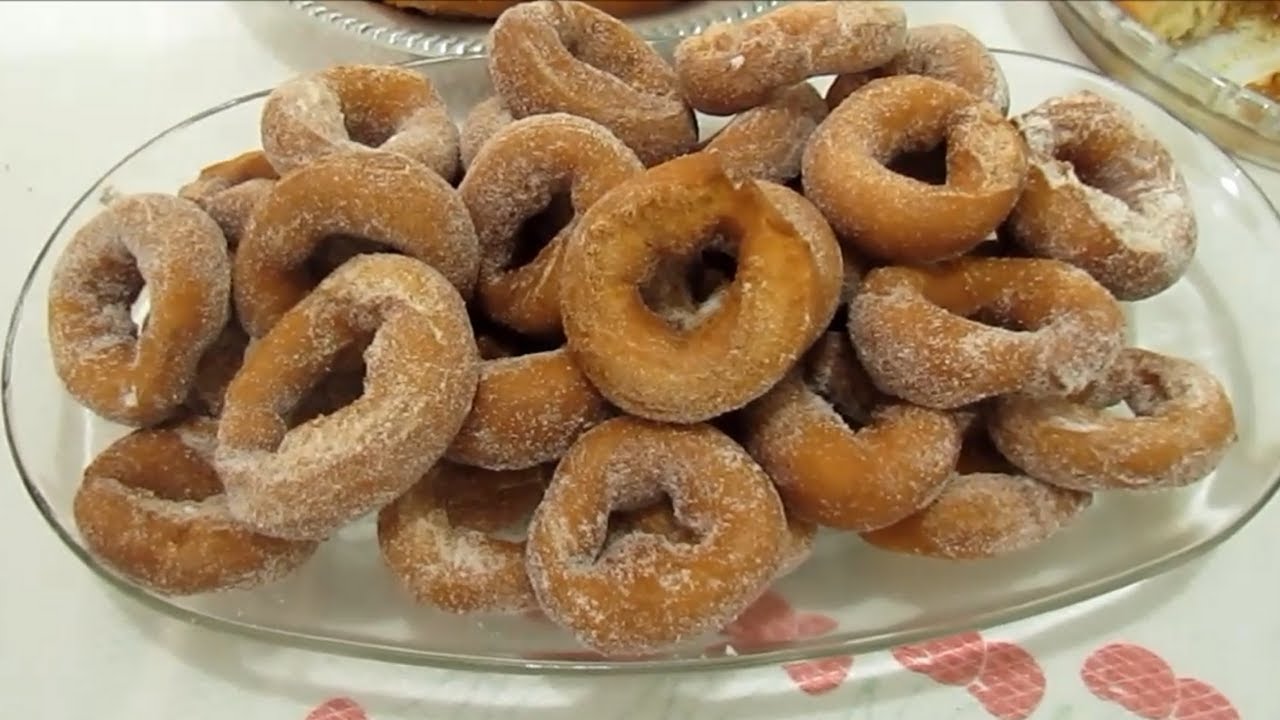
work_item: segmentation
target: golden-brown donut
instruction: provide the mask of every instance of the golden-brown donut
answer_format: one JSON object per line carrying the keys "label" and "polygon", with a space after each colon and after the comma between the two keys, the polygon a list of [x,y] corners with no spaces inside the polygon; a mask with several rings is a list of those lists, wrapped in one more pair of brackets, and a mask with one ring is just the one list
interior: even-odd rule
{"label": "golden-brown donut", "polygon": [[[644,169],[634,153],[602,126],[587,119],[559,113],[532,116],[515,121],[498,131],[478,154],[459,187],[459,194],[473,221],[481,253],[477,293],[482,309],[491,319],[529,335],[554,335],[560,333],[560,275],[565,240],[576,228],[578,218],[605,193]],[[528,221],[550,206],[554,196],[568,194],[572,214],[563,227],[551,228],[555,233],[530,261],[522,263],[521,246],[537,241],[529,235]]]}
{"label": "golden-brown donut", "polygon": [[[567,246],[563,262],[561,306],[567,343],[585,374],[607,399],[631,414],[658,420],[693,423],[703,421],[740,407],[759,396],[782,377],[816,335],[815,301],[821,292],[823,271],[812,247],[754,182],[738,185],[725,175],[714,154],[698,153],[673,160],[619,185],[588,210]],[[636,288],[646,283],[662,257],[691,258],[717,233],[736,247],[737,267],[733,280],[719,293],[704,320],[688,331],[673,327],[647,307]]]}
{"label": "golden-brown donut", "polygon": [[778,90],[766,103],[740,113],[706,143],[704,150],[719,153],[726,172],[735,179],[753,178],[783,183],[799,176],[802,154],[810,136],[827,114],[826,106],[813,86],[806,82]]}
{"label": "golden-brown donut", "polygon": [[[993,441],[1008,459],[1036,479],[1062,487],[1088,491],[1111,489],[1160,489],[1184,486],[1201,480],[1213,470],[1237,438],[1232,402],[1218,380],[1202,366],[1184,359],[1135,348],[1127,348],[1103,377],[1081,397],[1034,400],[1012,396],[998,399],[989,427]],[[1128,405],[1135,417],[1116,416],[1104,410],[1121,401]]]}
{"label": "golden-brown donut", "polygon": [[[356,257],[344,264],[280,318],[270,332],[252,345],[228,390],[219,426],[218,469],[226,485],[232,514],[254,529],[280,538],[322,539],[346,523],[384,505],[407,490],[441,456],[468,413],[476,389],[478,358],[463,300],[442,275],[420,261],[399,255],[377,254]],[[373,337],[364,355],[366,369],[362,396],[348,406],[290,429],[284,420],[290,409],[325,375],[340,349],[369,334]]]}
{"label": "golden-brown donut", "polygon": [[[230,273],[225,239],[217,225],[196,203],[170,195],[141,193],[116,200],[81,227],[60,254],[53,269],[47,299],[49,342],[57,375],[76,401],[106,419],[132,426],[151,425],[169,418],[189,396],[199,361],[225,327],[229,317]],[[150,295],[150,313],[140,329],[131,317],[130,307],[144,286]]]}
{"label": "golden-brown donut", "polygon": [[850,306],[849,329],[863,364],[879,389],[916,404],[941,409],[957,408],[991,396],[1019,393],[1035,397],[1070,395],[1085,388],[1115,359],[1123,345],[1125,321],[1118,304],[1104,288],[1079,269],[1058,261],[1022,258],[963,258],[929,268],[883,267],[868,272]]}
{"label": "golden-brown donut", "polygon": [[1121,300],[1140,300],[1164,291],[1183,275],[1193,258],[1197,243],[1197,224],[1187,184],[1168,150],[1123,107],[1087,90],[1049,100],[1014,119],[1029,147],[1030,167],[1026,186],[1009,219],[1009,230],[1019,246],[1031,255],[1059,259],[1082,267]]}
{"label": "golden-brown donut", "polygon": [[271,190],[278,175],[261,150],[247,152],[203,168],[196,179],[180,188],[178,195],[194,202],[207,212],[220,226],[230,248],[234,249],[243,235],[254,209]]}
{"label": "golden-brown donut", "polygon": [[684,95],[693,107],[708,114],[728,115],[764,104],[773,92],[815,76],[863,71],[885,64],[903,48],[907,20],[901,7],[893,3],[833,0],[824,2],[793,2],[747,21],[716,24],[683,40],[675,49],[675,67]]}
{"label": "golden-brown donut", "polygon": [[234,268],[234,294],[237,313],[245,329],[255,338],[264,335],[284,312],[306,295],[316,282],[304,264],[325,237],[342,234],[377,242],[427,263],[444,275],[465,298],[473,292],[480,256],[474,227],[459,194],[440,177],[412,161],[393,153],[365,153],[328,156],[282,178],[254,213],[251,224],[236,253]]}
{"label": "golden-brown donut", "polygon": [[492,96],[475,105],[464,119],[460,129],[460,158],[463,169],[469,169],[476,156],[487,141],[500,130],[515,120],[499,96]]}
{"label": "golden-brown donut", "polygon": [[[782,564],[786,520],[782,506],[767,476],[736,443],[709,425],[672,426],[621,416],[601,424],[582,435],[558,465],[552,481],[529,526],[527,564],[532,586],[544,612],[591,649],[607,653],[648,652],[723,626],[745,608],[775,576]],[[664,493],[671,499],[676,517],[699,532],[696,544],[674,543],[656,534],[632,533],[600,555],[607,536],[610,511],[642,507],[657,501]]]}
{"label": "golden-brown donut", "polygon": [[434,466],[418,483],[379,512],[377,524],[378,540],[383,560],[402,585],[420,602],[454,613],[518,613],[538,608],[525,568],[525,540],[500,534],[528,517],[537,505],[551,477],[552,467],[542,466],[516,471],[493,472],[442,462]]}
{"label": "golden-brown donut", "polygon": [[315,542],[296,542],[259,535],[241,526],[228,511],[222,485],[211,463],[217,424],[206,418],[190,418],[178,424],[134,431],[110,444],[89,463],[74,497],[72,514],[87,548],[113,570],[155,592],[168,595],[184,595],[236,588],[249,588],[272,582],[294,571],[313,554]]}
{"label": "golden-brown donut", "polygon": [[1009,110],[1009,93],[1006,80],[998,62],[982,41],[965,29],[955,25],[942,23],[908,28],[903,50],[885,65],[866,72],[841,75],[834,80],[826,95],[826,105],[834,109],[847,97],[872,79],[897,75],[923,75],[955,84],[996,107],[1004,115]]}
{"label": "golden-brown donut", "polygon": [[[932,262],[961,255],[988,238],[1007,217],[1021,191],[1027,168],[1023,144],[1016,129],[996,108],[955,85],[924,76],[904,75],[873,80],[840,104],[814,133],[804,153],[802,168],[805,195],[822,211],[838,234],[862,254],[885,261],[914,264]],[[946,142],[946,182],[939,187],[899,174],[886,167],[898,154],[927,150]]]}
{"label": "golden-brown donut", "polygon": [[454,462],[495,470],[521,469],[559,459],[582,432],[609,417],[611,411],[606,401],[581,372],[571,354],[564,347],[554,350],[486,360],[480,364],[478,385],[470,412],[446,452],[445,457]]}
{"label": "golden-brown donut", "polygon": [[658,53],[624,23],[584,3],[567,0],[538,0],[524,3],[503,13],[493,26],[489,36],[489,72],[496,91],[515,117],[562,112],[590,119],[606,127],[634,151],[644,164],[651,166],[690,151],[698,141],[695,117],[681,96],[674,72]]}
{"label": "golden-brown donut", "polygon": [[445,180],[452,182],[459,168],[458,131],[431,80],[413,70],[401,67],[363,64],[342,64],[286,81],[271,91],[261,114],[261,139],[263,148],[273,167],[282,175],[332,154],[358,153],[372,149],[399,154],[426,166]]}
{"label": "golden-brown donut", "polygon": [[190,396],[186,403],[187,407],[199,414],[214,418],[220,416],[226,389],[242,365],[244,355],[250,340],[237,321],[232,321],[227,323],[222,332],[205,352],[198,362]]}

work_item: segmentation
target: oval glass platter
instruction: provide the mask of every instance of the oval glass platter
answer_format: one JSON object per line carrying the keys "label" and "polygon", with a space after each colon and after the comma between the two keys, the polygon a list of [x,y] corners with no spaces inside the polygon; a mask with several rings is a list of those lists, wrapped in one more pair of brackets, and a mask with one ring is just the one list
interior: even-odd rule
{"label": "oval glass platter", "polygon": [[[333,26],[394,50],[432,57],[474,55],[484,52],[486,36],[492,23],[488,21],[470,21],[433,17],[368,0],[290,0],[291,6],[317,21]],[[624,18],[625,22],[644,39],[657,42],[697,34],[710,25],[718,22],[743,20],[762,13],[779,4],[783,0],[695,0],[682,6],[645,15]]]}
{"label": "oval glass platter", "polygon": [[[999,624],[1061,608],[1161,573],[1220,544],[1247,523],[1276,492],[1280,469],[1280,324],[1276,320],[1280,220],[1264,195],[1227,154],[1154,104],[1108,78],[1074,65],[1022,53],[998,51],[1012,94],[1012,112],[1021,112],[1051,96],[1087,89],[1123,103],[1170,148],[1191,187],[1201,234],[1198,256],[1187,274],[1173,289],[1127,309],[1132,344],[1185,357],[1205,365],[1221,379],[1235,403],[1240,439],[1213,475],[1188,488],[1156,494],[1105,494],[1070,527],[1037,548],[993,560],[959,563],[879,552],[850,534],[820,534],[813,558],[772,588],[795,608],[831,617],[834,627],[815,637],[751,646],[735,645],[725,636],[700,637],[663,656],[610,661],[584,653],[568,634],[542,620],[520,616],[457,616],[414,604],[381,563],[371,517],[342,529],[299,572],[277,583],[249,591],[179,598],[161,597],[139,588],[100,565],[83,547],[72,519],[72,502],[81,471],[93,455],[126,431],[83,410],[64,390],[54,372],[46,338],[46,295],[55,258],[76,230],[101,208],[103,194],[175,190],[205,165],[257,146],[259,116],[265,92],[235,99],[172,128],[131,153],[86,191],[56,228],[26,280],[8,330],[3,369],[3,408],[11,453],[32,500],[67,547],[111,585],[152,608],[189,622],[281,644],[397,662],[521,672],[622,672],[708,670],[873,651],[944,634]],[[490,92],[483,58],[424,60],[411,65],[433,79],[457,120]],[[714,131],[724,121],[701,117],[704,134]]]}

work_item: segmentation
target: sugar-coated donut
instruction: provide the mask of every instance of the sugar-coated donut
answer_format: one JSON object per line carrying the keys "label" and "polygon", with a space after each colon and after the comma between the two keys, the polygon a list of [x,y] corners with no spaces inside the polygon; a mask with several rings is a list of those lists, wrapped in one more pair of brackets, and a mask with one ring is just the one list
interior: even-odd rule
{"label": "sugar-coated donut", "polygon": [[836,413],[854,426],[870,424],[875,407],[893,403],[893,398],[880,392],[859,362],[847,331],[842,327],[825,332],[807,352],[798,368],[807,387],[827,402]]}
{"label": "sugar-coated donut", "polygon": [[211,463],[216,437],[216,422],[196,417],[175,424],[134,431],[110,444],[88,464],[73,501],[73,513],[77,528],[88,549],[112,569],[155,592],[168,595],[185,595],[236,588],[245,589],[272,582],[294,571],[312,556],[316,543],[288,541],[257,534],[239,524],[229,513],[221,482]]}
{"label": "sugar-coated donut", "polygon": [[[916,75],[902,75],[872,80],[839,105],[814,133],[804,153],[802,168],[804,193],[826,216],[838,234],[862,254],[887,261],[913,264],[938,261],[964,254],[990,236],[1009,214],[1019,196],[1027,170],[1025,151],[1017,129],[994,107],[952,83]],[[927,150],[946,141],[946,179],[944,185],[931,185],[892,171],[885,165],[902,153]]]}
{"label": "sugar-coated donut", "polygon": [[470,412],[448,448],[445,457],[454,462],[495,470],[521,469],[559,459],[582,432],[609,417],[611,411],[606,401],[585,377],[568,351],[561,349],[486,360],[480,364],[478,385]]}
{"label": "sugar-coated donut", "polygon": [[814,259],[817,272],[810,321],[813,330],[810,343],[822,334],[834,317],[850,279],[850,268],[856,268],[845,261],[845,255],[830,225],[820,211],[801,194],[784,185],[762,180],[755,183],[765,197],[808,246]]}
{"label": "sugar-coated donut", "polygon": [[[405,492],[442,454],[469,412],[477,381],[478,355],[463,299],[440,273],[410,257],[373,253],[350,259],[281,317],[269,333],[250,346],[241,369],[228,388],[219,427],[218,469],[225,482],[232,514],[251,527],[272,536],[320,540],[348,522],[378,508]],[[369,334],[373,338],[364,354],[366,369],[362,396],[348,406],[289,429],[285,415],[327,373],[335,355],[344,347]]]}
{"label": "sugar-coated donut", "polygon": [[[189,396],[200,359],[226,326],[230,311],[230,272],[225,239],[217,224],[197,204],[170,194],[137,194],[116,200],[81,227],[61,252],[52,271],[47,299],[48,335],[56,373],[75,401],[108,420],[132,426],[146,426],[168,419]],[[135,325],[129,308],[145,285],[150,295],[150,312],[141,329]]]}
{"label": "sugar-coated donut", "polygon": [[[782,505],[768,477],[735,442],[709,425],[672,426],[621,416],[585,432],[560,462],[550,485],[531,522],[527,542],[527,565],[532,586],[544,612],[588,647],[604,653],[649,652],[724,626],[761,593],[782,566],[786,521]],[[632,533],[605,550],[610,511],[639,508],[657,501],[664,492],[670,498],[678,521],[698,531],[697,543],[675,543],[654,534]]]}
{"label": "sugar-coated donut", "polygon": [[[947,413],[904,403],[889,404],[872,409],[867,425],[854,428],[829,401],[807,386],[800,373],[793,373],[745,410],[746,448],[772,478],[789,512],[825,526],[862,532],[890,525],[918,511],[935,498],[954,468],[961,440],[957,426]],[[854,368],[836,370],[852,374]]]}
{"label": "sugar-coated donut", "polygon": [[998,62],[982,41],[965,29],[955,25],[942,23],[908,28],[903,50],[885,65],[863,73],[844,74],[835,79],[827,92],[826,101],[829,108],[835,108],[847,97],[872,79],[898,75],[923,75],[955,84],[994,106],[1004,115],[1009,110],[1009,93],[1006,80]]}
{"label": "sugar-coated donut", "polygon": [[1188,188],[1169,151],[1123,107],[1087,90],[1049,100],[1014,119],[1029,147],[1030,168],[1026,186],[1009,219],[1009,230],[1020,248],[1033,255],[1064,260],[1085,269],[1121,300],[1139,300],[1160,293],[1182,277],[1194,256],[1197,243],[1197,224]]}
{"label": "sugar-coated donut", "polygon": [[675,68],[685,96],[693,108],[712,115],[728,115],[764,104],[774,91],[820,75],[859,72],[883,65],[902,50],[906,32],[906,16],[901,7],[893,3],[834,0],[823,2],[793,2],[760,16],[741,22],[716,24],[683,40],[675,50]]}
{"label": "sugar-coated donut", "polygon": [[342,234],[380,243],[429,264],[445,276],[466,299],[473,292],[480,260],[474,226],[458,193],[439,176],[418,164],[394,153],[367,153],[328,156],[282,178],[254,213],[249,229],[236,252],[233,270],[236,311],[245,329],[254,337],[262,337],[286,310],[302,299],[316,282],[304,264],[327,236]]}
{"label": "sugar-coated donut", "polygon": [[1117,357],[1124,342],[1125,319],[1114,297],[1083,271],[1059,261],[1023,258],[963,258],[933,267],[880,267],[868,273],[850,305],[849,329],[860,358],[875,383],[883,391],[919,405],[943,409],[957,408],[992,396],[1018,393],[1036,397],[1069,395],[1084,389]]}
{"label": "sugar-coated donut", "polygon": [[425,76],[404,67],[361,64],[342,64],[286,81],[270,91],[260,118],[262,146],[273,167],[282,175],[334,153],[362,152],[371,148],[400,155],[421,163],[448,182],[453,180],[459,168],[458,131],[436,89]]}
{"label": "sugar-coated donut", "polygon": [[[1062,487],[1090,491],[1113,489],[1160,489],[1184,486],[1201,480],[1216,467],[1237,438],[1233,406],[1223,386],[1209,371],[1192,361],[1135,348],[1127,348],[1104,375],[1081,397],[1033,401],[1012,395],[998,399],[990,423],[991,437],[1005,457],[1034,478]],[[1127,403],[1135,417],[1116,416],[1103,409],[1119,402]]]}
{"label": "sugar-coated donut", "polygon": [[719,153],[726,172],[735,179],[754,178],[781,183],[799,177],[803,151],[811,135],[827,114],[826,106],[814,87],[806,82],[778,90],[766,103],[740,113],[704,145],[705,151]]}
{"label": "sugar-coated donut", "polygon": [[243,357],[249,343],[249,337],[235,320],[227,323],[222,332],[203,354],[198,362],[190,396],[186,402],[187,407],[198,414],[214,418],[220,416],[226,389],[243,363]]}
{"label": "sugar-coated donut", "polygon": [[460,158],[463,169],[469,168],[483,145],[502,128],[512,123],[514,119],[500,97],[492,96],[475,105],[464,119],[460,129]]}
{"label": "sugar-coated donut", "polygon": [[633,150],[645,165],[654,165],[687,152],[695,146],[698,132],[694,115],[681,96],[674,72],[655,50],[624,23],[584,3],[567,0],[536,0],[509,9],[494,23],[489,36],[489,73],[496,91],[515,117],[546,113],[562,112],[590,119],[607,128]]}
{"label": "sugar-coated donut", "polygon": [[378,542],[384,562],[402,585],[420,602],[454,613],[517,613],[538,608],[525,568],[525,540],[498,535],[532,514],[549,482],[552,468],[540,466],[518,471],[494,472],[442,462],[434,466],[417,484],[379,512],[377,523]]}
{"label": "sugar-coated donut", "polygon": [[218,224],[224,233],[229,247],[235,248],[244,233],[254,209],[271,190],[278,175],[261,150],[247,152],[203,168],[196,179],[180,188],[178,195],[194,202],[207,212]]}
{"label": "sugar-coated donut", "polygon": [[[814,324],[826,321],[814,315],[824,273],[809,241],[797,231],[754,181],[739,185],[727,177],[714,154],[695,153],[655,167],[618,186],[588,210],[567,246],[563,262],[561,306],[567,343],[585,374],[609,401],[633,415],[672,422],[700,422],[741,407],[778,381],[816,336]],[[646,306],[637,288],[646,282],[662,257],[693,258],[717,232],[736,248],[737,268],[732,282],[716,295],[716,303],[703,321],[686,331],[673,327]]]}
{"label": "sugar-coated donut", "polygon": [[[556,335],[561,330],[560,276],[565,240],[575,230],[580,216],[607,192],[644,169],[632,151],[600,124],[561,112],[522,118],[499,130],[482,149],[459,186],[459,194],[473,220],[481,253],[477,291],[481,307],[489,318],[528,335]],[[528,262],[520,263],[519,250],[533,238],[524,237],[526,222],[551,205],[554,195],[568,193],[572,216]]]}

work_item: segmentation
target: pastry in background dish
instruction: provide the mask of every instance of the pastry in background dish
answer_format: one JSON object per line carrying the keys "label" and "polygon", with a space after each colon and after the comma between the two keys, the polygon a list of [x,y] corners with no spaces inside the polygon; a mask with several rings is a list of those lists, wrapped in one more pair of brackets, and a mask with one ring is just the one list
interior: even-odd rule
{"label": "pastry in background dish", "polygon": [[[380,0],[386,4],[406,9],[411,9],[426,15],[458,19],[494,19],[505,10],[526,0]],[[651,14],[689,0],[586,0],[588,4],[617,17],[627,17]]]}
{"label": "pastry in background dish", "polygon": [[1280,27],[1280,2],[1272,0],[1114,0],[1115,4],[1137,21],[1162,38],[1171,42],[1191,41],[1206,37],[1217,31],[1230,28],[1240,21],[1246,19],[1257,19]]}

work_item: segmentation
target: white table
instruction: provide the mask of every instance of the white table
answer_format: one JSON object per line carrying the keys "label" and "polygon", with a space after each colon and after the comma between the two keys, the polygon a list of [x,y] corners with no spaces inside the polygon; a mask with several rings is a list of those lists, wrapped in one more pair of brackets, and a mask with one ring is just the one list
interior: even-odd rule
{"label": "white table", "polygon": [[[992,714],[966,688],[940,686],[922,674],[904,671],[889,653],[857,657],[845,682],[823,693],[804,693],[780,667],[696,676],[571,679],[469,674],[338,658],[273,647],[194,628],[147,611],[106,588],[64,549],[40,519],[6,461],[0,464],[0,525],[4,530],[0,569],[0,696],[7,716],[18,718],[265,718],[281,719],[499,718],[857,718],[866,720],[1025,717],[1015,712]],[[10,3],[0,3],[0,235],[6,256],[0,266],[0,299],[7,314],[28,264],[67,206],[111,163],[160,129],[224,99],[266,87],[298,72],[340,61],[402,59],[310,22],[283,6],[269,3],[186,2]],[[1275,671],[1280,655],[1280,616],[1275,612],[1280,568],[1280,508],[1274,504],[1221,550],[1178,571],[1070,610],[984,633],[992,649],[1022,646],[1043,673],[1045,689],[1030,718],[1102,720],[1137,717],[1121,706],[1094,696],[1081,678],[1086,657],[1110,644],[1112,667],[1147,650],[1164,658],[1180,678],[1198,679],[1216,688],[1238,711],[1198,712],[1184,700],[1177,719],[1280,718]],[[957,20],[995,47],[1021,48],[1086,63],[1041,2],[907,3],[912,22]],[[999,667],[992,677],[1037,682],[1025,663]],[[1148,698],[1166,717],[1173,711],[1156,678],[1147,678]],[[1280,174],[1250,168],[1274,199],[1280,200]],[[987,655],[991,669],[1009,654],[993,651]]]}

